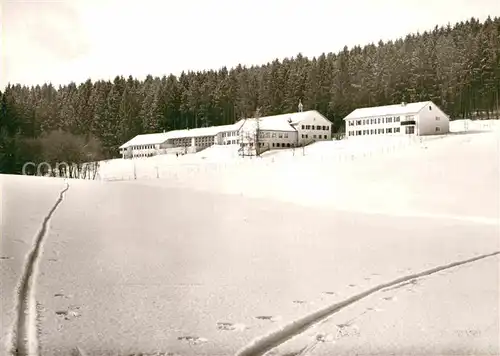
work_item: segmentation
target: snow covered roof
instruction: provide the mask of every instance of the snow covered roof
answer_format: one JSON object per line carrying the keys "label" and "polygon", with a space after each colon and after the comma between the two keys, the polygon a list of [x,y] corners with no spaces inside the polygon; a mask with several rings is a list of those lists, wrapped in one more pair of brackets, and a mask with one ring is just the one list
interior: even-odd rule
{"label": "snow covered roof", "polygon": [[[259,130],[280,131],[295,131],[295,129],[287,120],[283,119],[278,119],[266,117],[259,118]],[[257,126],[257,120],[254,118],[245,119],[241,129],[244,131],[252,131],[256,130]]]}
{"label": "snow covered roof", "polygon": [[311,110],[307,111],[301,112],[296,112],[271,116],[261,117],[261,122],[269,120],[284,121],[288,122],[293,125],[296,125],[303,121],[307,119],[315,116],[324,118],[326,120],[330,121],[316,110]]}
{"label": "snow covered roof", "polygon": [[416,114],[423,108],[430,103],[430,100],[425,102],[421,102],[401,104],[382,106],[375,107],[359,108],[355,110],[345,117],[344,120],[365,118],[383,116],[391,115],[395,115]]}
{"label": "snow covered roof", "polygon": [[167,139],[169,139],[195,137],[210,136],[214,136],[221,132],[236,131],[241,127],[242,122],[241,121],[234,124],[228,125],[214,126],[202,128],[186,129],[182,130],[178,130],[167,132]]}
{"label": "snow covered roof", "polygon": [[165,142],[167,139],[167,134],[169,133],[155,133],[153,134],[146,134],[138,135],[133,138],[122,145],[121,144],[120,148],[126,148],[131,146],[144,145],[159,144]]}
{"label": "snow covered roof", "polygon": [[234,124],[190,129],[176,130],[163,133],[147,134],[137,135],[132,139],[123,144],[120,148],[126,148],[132,146],[143,145],[160,144],[165,142],[169,139],[184,138],[208,136],[214,136],[220,132],[233,131],[238,131],[243,123],[243,120],[240,121]]}
{"label": "snow covered roof", "polygon": [[[330,121],[316,110],[311,110],[304,112],[297,112],[277,115],[261,117],[259,120],[259,130],[282,131],[295,131],[295,128],[293,126],[297,125],[303,121],[312,117],[321,117],[328,121]],[[248,118],[243,126],[244,130],[250,129],[254,130],[256,126],[256,122],[255,118]]]}

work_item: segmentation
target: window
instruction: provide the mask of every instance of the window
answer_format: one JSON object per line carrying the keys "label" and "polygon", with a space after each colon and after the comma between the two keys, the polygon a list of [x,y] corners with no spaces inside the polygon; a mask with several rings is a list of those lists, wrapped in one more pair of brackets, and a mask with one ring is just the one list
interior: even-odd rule
{"label": "window", "polygon": [[357,120],[356,123],[356,125],[361,125],[361,120]]}
{"label": "window", "polygon": [[276,133],[272,133],[272,138],[276,138]]}
{"label": "window", "polygon": [[386,122],[389,123],[393,122],[392,121],[392,117],[388,117],[387,119],[386,117]]}
{"label": "window", "polygon": [[275,147],[275,143],[272,143],[272,147]]}
{"label": "window", "polygon": [[281,133],[279,133],[278,136],[278,138],[283,138],[283,134]]}
{"label": "window", "polygon": [[310,125],[306,125],[306,129],[309,130],[310,129]]}
{"label": "window", "polygon": [[392,128],[387,128],[386,131],[388,133],[392,133]]}
{"label": "window", "polygon": [[381,118],[381,122],[384,123],[384,118]]}
{"label": "window", "polygon": [[433,110],[432,109],[431,105],[430,107],[429,105],[429,111]]}
{"label": "window", "polygon": [[394,122],[400,122],[400,117],[398,116],[399,117],[394,117]]}
{"label": "window", "polygon": [[354,121],[349,121],[349,126],[354,126]]}
{"label": "window", "polygon": [[313,135],[313,138],[316,139],[316,135]]}
{"label": "window", "polygon": [[440,130],[441,132],[440,127],[436,127],[435,130],[436,132],[440,132]]}
{"label": "window", "polygon": [[394,132],[397,133],[401,132],[400,131],[400,128],[398,127],[396,128],[394,128]]}
{"label": "window", "polygon": [[437,121],[441,120],[440,119],[440,117],[436,116],[435,119]]}
{"label": "window", "polygon": [[384,129],[379,129],[379,134],[383,134],[384,133]]}
{"label": "window", "polygon": [[305,128],[305,126],[303,125],[301,125],[301,129],[304,130]]}
{"label": "window", "polygon": [[327,139],[327,135],[324,135],[324,139]]}
{"label": "window", "polygon": [[378,124],[382,123],[381,122],[381,119],[379,117],[378,119]]}
{"label": "window", "polygon": [[287,143],[287,147],[291,147],[290,143]]}
{"label": "window", "polygon": [[288,133],[284,133],[284,138],[288,138]]}
{"label": "window", "polygon": [[317,125],[316,128],[317,130],[321,130],[321,126],[319,125]]}
{"label": "window", "polygon": [[360,130],[358,130],[357,133],[357,135],[362,135],[362,131]]}

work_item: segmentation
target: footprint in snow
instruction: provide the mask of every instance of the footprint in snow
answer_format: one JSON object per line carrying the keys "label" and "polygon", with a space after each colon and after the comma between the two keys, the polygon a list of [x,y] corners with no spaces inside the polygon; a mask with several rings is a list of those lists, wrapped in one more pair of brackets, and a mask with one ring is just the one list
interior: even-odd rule
{"label": "footprint in snow", "polygon": [[302,300],[294,300],[293,303],[298,304],[303,304],[307,302],[303,300]]}
{"label": "footprint in snow", "polygon": [[14,257],[6,256],[0,256],[0,260],[12,260],[13,258]]}
{"label": "footprint in snow", "polygon": [[389,301],[395,301],[397,300],[396,296],[389,296],[387,297],[383,297],[384,300]]}
{"label": "footprint in snow", "polygon": [[63,320],[71,320],[77,318],[78,318],[82,315],[81,314],[79,311],[80,307],[76,306],[71,306],[73,307],[70,307],[66,310],[59,310],[55,312],[56,314],[57,315],[63,318],[65,319]]}
{"label": "footprint in snow", "polygon": [[379,308],[373,307],[369,307],[365,310],[369,311],[380,312],[384,310]]}
{"label": "footprint in snow", "polygon": [[320,333],[315,336],[315,340],[318,342],[324,342],[322,343],[329,342],[334,342],[335,340],[335,338],[333,334],[324,333]]}
{"label": "footprint in snow", "polygon": [[255,318],[260,320],[264,320],[274,322],[281,320],[281,317],[279,316],[256,316]]}
{"label": "footprint in snow", "polygon": [[358,285],[352,284],[347,285],[350,287],[355,287]]}
{"label": "footprint in snow", "polygon": [[188,344],[196,345],[207,342],[208,340],[205,338],[194,336],[181,336],[177,338],[180,341],[184,341],[190,343]]}
{"label": "footprint in snow", "polygon": [[244,324],[238,323],[237,324],[226,322],[217,322],[217,328],[218,330],[229,331],[241,331],[246,329],[246,327]]}
{"label": "footprint in snow", "polygon": [[323,294],[332,295],[337,295],[336,292],[330,291],[326,291],[324,292],[323,293]]}
{"label": "footprint in snow", "polygon": [[[170,352],[164,352],[148,353],[144,353],[141,352],[137,353],[130,354],[127,356],[179,356],[181,355],[176,353]],[[81,355],[84,356],[86,355]],[[79,354],[78,356],[80,356]]]}

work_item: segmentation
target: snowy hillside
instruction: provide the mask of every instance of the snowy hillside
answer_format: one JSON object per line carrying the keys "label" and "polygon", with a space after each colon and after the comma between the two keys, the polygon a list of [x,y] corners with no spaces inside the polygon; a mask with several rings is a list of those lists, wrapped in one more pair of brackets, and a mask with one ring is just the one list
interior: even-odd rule
{"label": "snowy hillside", "polygon": [[[16,299],[18,271],[31,262],[25,257],[35,243],[32,234],[36,234],[64,186],[64,182],[56,179],[0,176],[5,206],[0,265],[2,288],[2,345],[11,345],[12,326],[39,346],[44,355],[63,356],[74,354],[76,347],[82,348],[89,356],[177,354],[182,355],[235,355],[238,350],[247,350],[258,340],[322,310],[392,280],[499,250],[498,226],[451,220],[374,216],[303,207],[267,199],[251,199],[223,194],[136,184],[70,180],[68,190],[49,221],[33,273],[36,281]],[[415,296],[405,287],[372,295],[333,317],[318,330],[313,328],[298,339],[299,349],[318,339],[319,333],[336,334],[335,325],[354,319],[364,348],[406,349],[426,343],[433,350],[444,350],[453,342],[460,342],[458,331],[475,330],[482,337],[468,339],[468,345],[480,354],[499,350],[494,332],[498,329],[498,285],[493,282],[497,272],[498,256],[463,267],[473,269],[468,273],[458,268],[427,275],[412,286]],[[34,306],[18,310],[13,302],[25,298]],[[342,351],[355,340],[347,338],[335,340]],[[29,202],[39,199],[38,209],[26,208],[17,202]],[[400,336],[405,329],[415,331],[417,325],[423,329],[405,338]],[[450,330],[444,339],[432,330]],[[442,287],[454,282],[453,293]],[[476,317],[467,317],[473,304]],[[380,334],[393,336],[393,343]],[[408,329],[402,327],[406,321],[411,324]],[[23,340],[14,339],[15,346]],[[13,320],[21,320],[17,327]]]}

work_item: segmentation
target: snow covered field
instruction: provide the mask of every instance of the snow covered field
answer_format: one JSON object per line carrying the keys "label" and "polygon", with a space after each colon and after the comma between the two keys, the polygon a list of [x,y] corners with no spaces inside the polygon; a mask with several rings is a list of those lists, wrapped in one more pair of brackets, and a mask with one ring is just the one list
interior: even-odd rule
{"label": "snow covered field", "polygon": [[[344,142],[323,143],[307,147],[302,157],[300,150],[268,154],[259,159],[242,160],[226,147],[207,150],[191,156],[150,158],[136,161],[137,180],[113,182],[69,180],[69,188],[48,223],[34,272],[36,278],[29,293],[36,302],[37,314],[27,307],[28,320],[36,321],[37,334],[28,321],[25,334],[39,342],[40,355],[70,355],[78,345],[90,356],[145,354],[173,352],[182,355],[228,355],[247,350],[252,342],[320,310],[398,278],[500,250],[499,202],[499,132],[493,131],[436,137],[385,153],[381,147],[396,147],[378,141],[351,160],[353,148],[348,146],[344,155],[328,155],[325,145],[342,151]],[[311,346],[310,355],[359,353],[366,354],[498,354],[500,350],[498,336],[499,256],[494,256],[417,278],[399,288],[377,291],[331,315],[325,322],[306,330],[291,340],[275,343],[274,353],[281,356]],[[63,179],[0,176],[2,200],[2,235],[0,255],[2,345],[11,342],[9,336],[20,313],[16,308],[15,290],[23,272],[27,255],[46,216],[65,187]],[[119,160],[102,169],[111,175],[130,163]],[[337,324],[349,324],[340,332]]]}
{"label": "snow covered field", "polygon": [[[362,140],[319,142],[303,149],[266,152],[261,158],[237,157],[237,146],[227,147],[213,147],[197,154],[180,157],[170,156],[160,156],[133,161],[129,160],[115,160],[102,166],[101,178],[123,180],[137,184],[145,184],[154,186],[185,187],[199,190],[279,200],[310,206],[333,207],[337,209],[371,212],[442,217],[456,217],[495,223],[500,211],[499,195],[500,169],[499,163],[500,151],[500,127],[496,121],[468,122],[468,132],[461,134],[464,121],[452,122],[452,135],[419,138],[397,137],[377,137]],[[134,164],[137,180],[133,180]]]}

